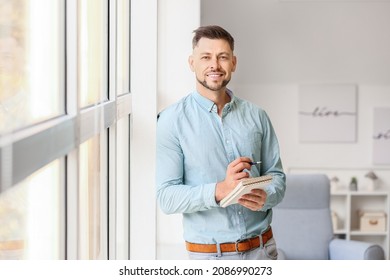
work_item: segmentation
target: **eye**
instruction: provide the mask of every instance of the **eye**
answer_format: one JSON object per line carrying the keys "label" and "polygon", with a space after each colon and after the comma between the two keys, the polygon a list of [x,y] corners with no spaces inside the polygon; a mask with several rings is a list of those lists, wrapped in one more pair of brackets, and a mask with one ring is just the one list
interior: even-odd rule
{"label": "eye", "polygon": [[203,60],[207,60],[211,57],[207,56],[202,56],[201,59]]}

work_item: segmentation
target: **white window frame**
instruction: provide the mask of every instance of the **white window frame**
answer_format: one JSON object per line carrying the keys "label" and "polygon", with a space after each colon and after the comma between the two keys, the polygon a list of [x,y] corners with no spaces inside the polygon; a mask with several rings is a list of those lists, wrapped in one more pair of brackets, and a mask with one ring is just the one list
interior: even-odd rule
{"label": "white window frame", "polygon": [[[0,183],[3,178],[2,169],[3,165],[2,156],[11,151],[12,161],[12,171],[10,187],[16,184],[47,164],[58,158],[65,158],[64,194],[60,203],[61,211],[61,219],[63,223],[60,248],[62,248],[61,259],[79,259],[78,248],[78,223],[79,151],[79,144],[108,129],[107,141],[108,145],[101,148],[101,152],[107,155],[108,164],[106,180],[101,183],[106,185],[108,195],[105,199],[108,206],[106,235],[107,251],[105,258],[110,259],[124,258],[125,256],[117,256],[116,249],[116,221],[117,201],[116,197],[117,187],[125,188],[130,186],[117,186],[116,157],[116,121],[122,118],[130,118],[132,111],[132,95],[128,92],[117,97],[116,90],[116,25],[117,5],[116,1],[108,1],[109,5],[109,67],[107,71],[109,82],[108,95],[110,100],[81,110],[78,100],[77,32],[77,0],[66,0],[65,5],[65,28],[64,33],[66,45],[65,51],[66,55],[65,67],[66,101],[66,114],[7,135],[0,137]],[[6,190],[3,185],[0,192]],[[130,207],[125,205],[125,209]],[[127,255],[130,256],[129,249]]]}

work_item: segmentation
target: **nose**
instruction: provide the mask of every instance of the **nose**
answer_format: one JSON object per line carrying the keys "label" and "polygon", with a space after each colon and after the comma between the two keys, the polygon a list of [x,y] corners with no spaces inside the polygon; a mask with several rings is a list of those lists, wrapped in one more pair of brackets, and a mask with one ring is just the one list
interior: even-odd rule
{"label": "nose", "polygon": [[210,59],[210,68],[213,70],[217,70],[219,67],[219,63],[217,58],[214,58]]}

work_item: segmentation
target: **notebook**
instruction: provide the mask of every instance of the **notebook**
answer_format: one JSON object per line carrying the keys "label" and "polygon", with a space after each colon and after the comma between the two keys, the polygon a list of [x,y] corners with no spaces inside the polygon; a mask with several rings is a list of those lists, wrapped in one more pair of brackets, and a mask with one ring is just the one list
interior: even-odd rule
{"label": "notebook", "polygon": [[226,207],[232,204],[238,203],[238,199],[243,195],[251,192],[252,189],[264,189],[272,180],[272,176],[270,175],[264,175],[264,176],[248,178],[241,180],[241,181],[225,198],[220,201],[220,206],[222,207]]}

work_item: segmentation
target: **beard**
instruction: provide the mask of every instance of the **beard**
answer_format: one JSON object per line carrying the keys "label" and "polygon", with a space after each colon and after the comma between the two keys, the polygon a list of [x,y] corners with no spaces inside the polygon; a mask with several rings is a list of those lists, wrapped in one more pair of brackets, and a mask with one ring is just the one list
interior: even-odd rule
{"label": "beard", "polygon": [[231,81],[227,79],[223,80],[221,84],[217,84],[213,85],[208,84],[206,80],[201,81],[198,77],[197,80],[197,81],[206,88],[212,91],[218,91],[227,86],[227,84]]}

